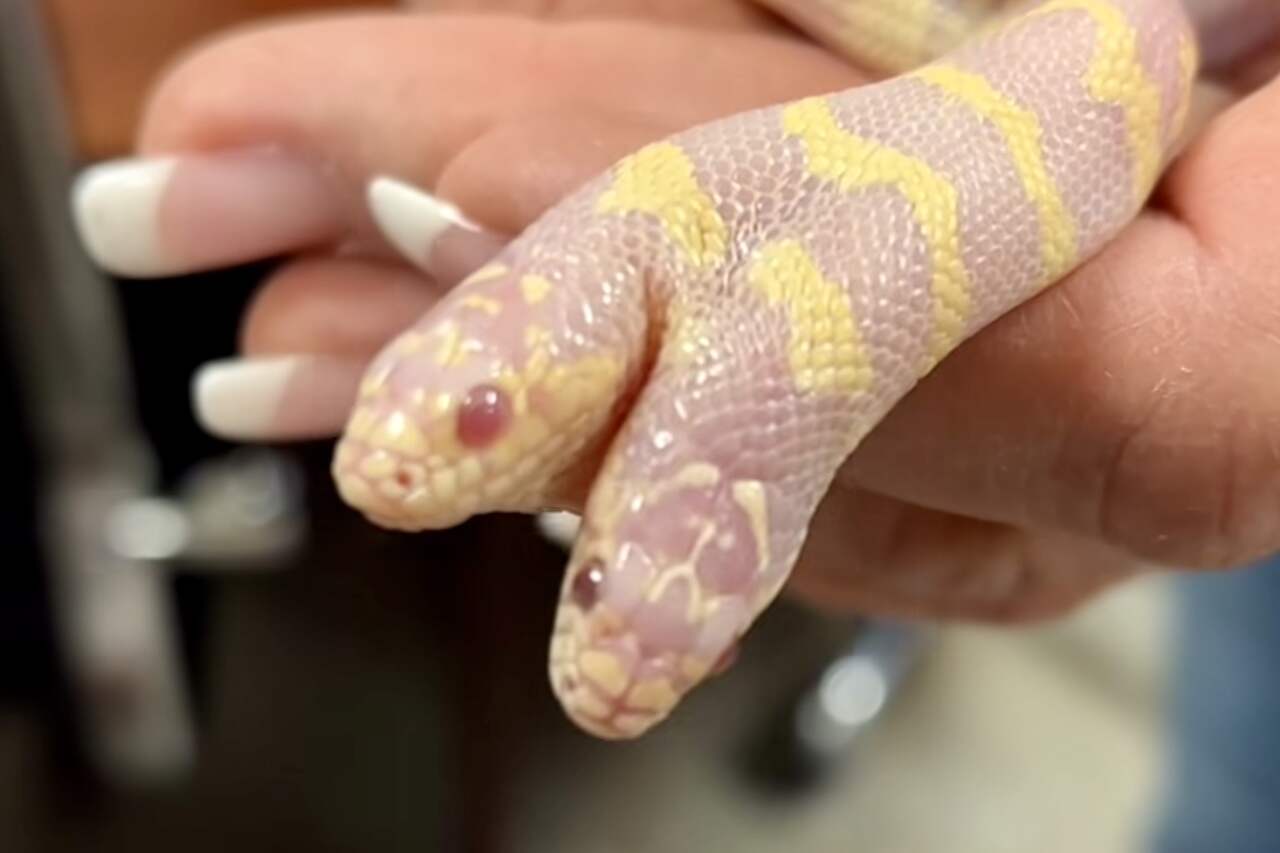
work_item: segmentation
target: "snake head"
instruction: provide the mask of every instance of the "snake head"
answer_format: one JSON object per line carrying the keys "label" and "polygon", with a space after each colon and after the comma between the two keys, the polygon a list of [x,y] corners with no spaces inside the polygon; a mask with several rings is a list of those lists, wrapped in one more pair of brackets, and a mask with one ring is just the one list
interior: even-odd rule
{"label": "snake head", "polygon": [[382,527],[410,531],[450,527],[477,513],[495,511],[535,511],[553,503],[557,480],[582,457],[584,448],[608,421],[626,371],[625,360],[613,352],[577,350],[572,325],[548,315],[557,308],[548,294],[552,282],[496,264],[473,275],[418,324],[394,340],[374,361],[361,384],[359,397],[334,458],[333,473],[343,499]]}

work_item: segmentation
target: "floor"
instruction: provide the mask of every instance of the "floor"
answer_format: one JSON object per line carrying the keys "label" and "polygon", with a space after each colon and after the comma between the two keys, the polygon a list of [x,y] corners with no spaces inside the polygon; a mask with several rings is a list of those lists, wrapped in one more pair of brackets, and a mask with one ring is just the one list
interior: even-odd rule
{"label": "floor", "polygon": [[743,782],[736,756],[778,681],[788,679],[794,659],[782,649],[813,641],[805,616],[794,612],[773,617],[730,677],[696,695],[690,706],[651,738],[626,746],[599,745],[570,734],[548,744],[531,766],[529,790],[513,826],[509,849],[539,853],[616,850],[635,851],[731,850],[738,851],[873,851],[877,853],[1027,853],[1125,853],[1140,850],[1161,776],[1160,734],[1170,593],[1160,581],[1133,583],[1058,625],[1017,632],[963,628],[946,629],[880,726],[872,729],[834,779],[815,794],[797,798],[769,797]]}
{"label": "floor", "polygon": [[543,655],[560,556],[521,519],[498,519],[443,536],[403,538],[365,532],[352,517],[325,525],[325,540],[294,571],[212,583],[195,656],[202,711],[202,758],[193,777],[169,792],[85,798],[50,771],[42,728],[27,717],[0,712],[0,847],[18,853],[127,850],[256,851],[559,853],[680,853],[697,850],[904,853],[1137,853],[1161,773],[1159,751],[1169,600],[1161,583],[1133,583],[1062,623],[1031,631],[944,629],[878,725],[825,785],[806,795],[784,795],[752,783],[743,768],[762,727],[835,651],[846,647],[852,624],[787,606],[772,608],[729,674],[699,691],[669,723],[636,744],[604,744],[579,735],[558,713],[546,687]]}

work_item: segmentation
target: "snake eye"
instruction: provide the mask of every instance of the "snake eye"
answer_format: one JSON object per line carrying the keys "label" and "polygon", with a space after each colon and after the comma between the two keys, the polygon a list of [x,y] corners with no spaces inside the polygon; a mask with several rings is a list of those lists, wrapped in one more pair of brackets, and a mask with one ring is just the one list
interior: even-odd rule
{"label": "snake eye", "polygon": [[476,449],[485,448],[497,440],[507,428],[511,419],[511,406],[509,397],[502,389],[489,385],[480,385],[472,388],[462,402],[457,415],[456,427],[458,439],[465,447]]}
{"label": "snake eye", "polygon": [[583,565],[574,577],[571,586],[571,594],[573,602],[585,613],[591,610],[599,599],[600,588],[604,580],[604,562],[598,558],[593,558]]}

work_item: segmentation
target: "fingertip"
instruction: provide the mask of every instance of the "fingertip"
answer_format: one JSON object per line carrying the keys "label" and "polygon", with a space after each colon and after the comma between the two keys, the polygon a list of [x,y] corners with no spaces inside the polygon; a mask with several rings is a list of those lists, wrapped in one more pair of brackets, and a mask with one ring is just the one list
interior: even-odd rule
{"label": "fingertip", "polygon": [[177,161],[172,158],[124,159],[99,164],[85,170],[74,181],[70,194],[73,219],[83,245],[92,259],[108,272],[127,277],[156,277],[180,272],[181,264],[165,251],[158,233],[160,203],[170,184]]}
{"label": "fingertip", "polygon": [[146,278],[178,275],[254,261],[317,245],[336,238],[345,227],[342,205],[328,178],[307,162],[274,149],[262,148],[168,157],[119,160],[88,168],[73,184],[70,201],[74,219],[84,245],[96,263],[122,276]]}
{"label": "fingertip", "polygon": [[291,355],[266,358],[230,359],[212,362],[201,367],[193,377],[191,394],[194,413],[201,427],[214,436],[234,441],[273,441],[328,437],[339,433],[355,400],[360,376],[364,368],[362,363],[304,355]]}
{"label": "fingertip", "polygon": [[574,513],[563,511],[559,512],[546,512],[539,515],[537,519],[537,526],[540,531],[548,540],[566,550],[571,549],[573,544],[577,537],[581,526],[581,517]]}
{"label": "fingertip", "polygon": [[300,259],[282,267],[258,290],[248,308],[242,324],[241,345],[244,352],[255,355],[302,352],[366,360],[435,304],[438,296],[432,282],[409,267],[352,258],[316,257]]}
{"label": "fingertip", "polygon": [[420,268],[425,267],[436,242],[452,227],[472,232],[480,232],[480,227],[467,218],[457,207],[429,193],[400,180],[380,175],[368,183],[366,195],[369,210],[381,233],[403,257]]}
{"label": "fingertip", "polygon": [[208,363],[198,369],[192,381],[192,404],[197,421],[210,435],[233,440],[251,440],[263,437],[269,430],[287,386],[298,369],[298,357],[253,360],[231,359]]}
{"label": "fingertip", "polygon": [[395,250],[417,268],[429,274],[444,287],[451,287],[492,260],[506,246],[506,239],[471,220],[455,205],[433,194],[398,179],[381,176],[371,180],[366,189],[366,201],[371,217],[381,234]]}

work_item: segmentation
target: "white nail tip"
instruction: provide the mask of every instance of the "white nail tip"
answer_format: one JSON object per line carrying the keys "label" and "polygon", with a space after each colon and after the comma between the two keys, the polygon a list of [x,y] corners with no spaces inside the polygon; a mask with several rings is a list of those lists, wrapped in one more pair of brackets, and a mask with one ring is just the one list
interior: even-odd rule
{"label": "white nail tip", "polygon": [[435,241],[450,228],[460,228],[475,232],[483,229],[468,219],[455,206],[400,180],[387,177],[377,177],[370,182],[367,189],[367,201],[370,212],[384,237],[409,260],[420,266],[426,263]]}
{"label": "white nail tip", "polygon": [[567,512],[544,512],[537,517],[537,525],[542,534],[553,543],[567,549],[572,548],[581,526],[581,520],[578,515]]}
{"label": "white nail tip", "polygon": [[158,215],[160,205],[176,164],[174,159],[135,159],[110,162],[91,167],[76,179],[71,193],[72,211],[83,242],[90,255],[99,265],[116,274],[133,277],[161,276],[178,272],[179,268],[171,258],[166,257],[159,240]]}
{"label": "white nail tip", "polygon": [[201,367],[194,378],[192,396],[197,419],[204,429],[214,435],[234,440],[272,439],[283,399],[290,382],[302,366],[310,360],[303,356],[288,356],[278,358],[234,359],[212,362]]}

